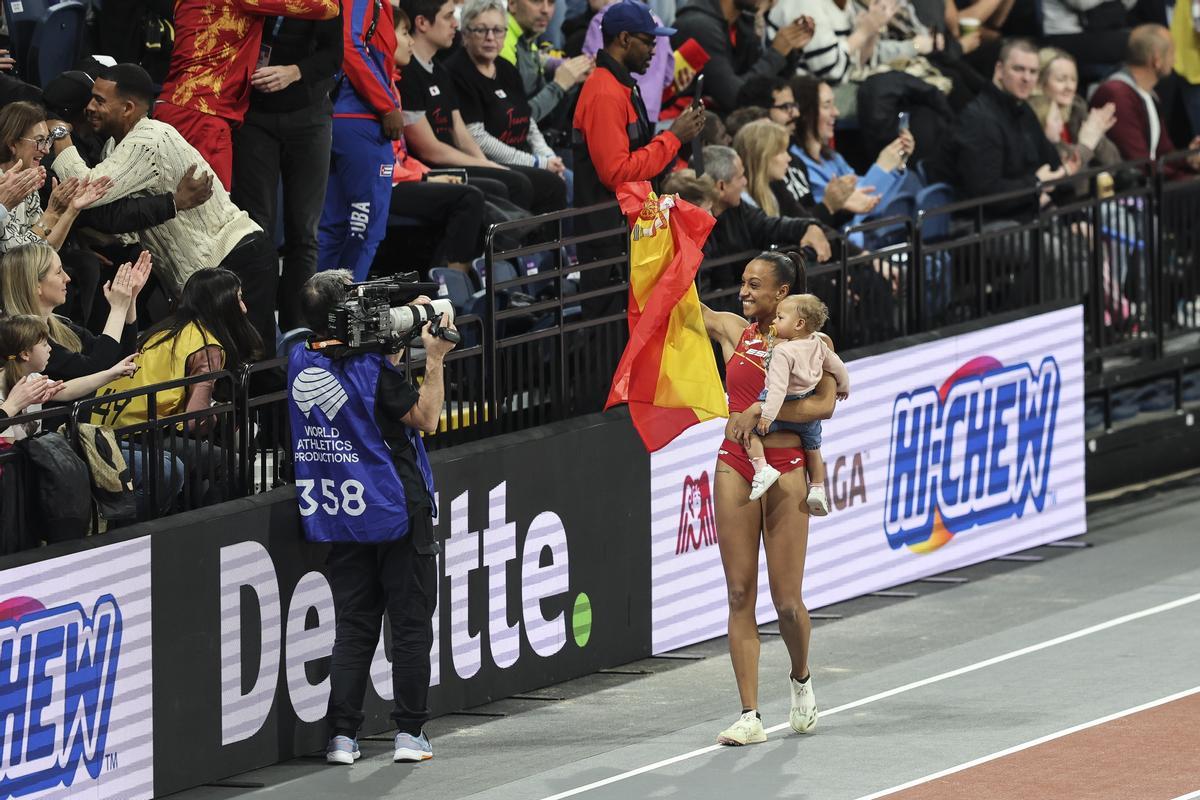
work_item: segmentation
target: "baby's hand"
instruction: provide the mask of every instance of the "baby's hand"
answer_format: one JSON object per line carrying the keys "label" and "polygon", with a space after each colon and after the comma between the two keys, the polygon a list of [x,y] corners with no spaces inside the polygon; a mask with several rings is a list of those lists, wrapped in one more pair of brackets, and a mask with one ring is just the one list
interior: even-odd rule
{"label": "baby's hand", "polygon": [[766,420],[760,419],[756,427],[758,434],[762,435],[766,435],[770,427],[771,422]]}
{"label": "baby's hand", "polygon": [[836,392],[836,396],[837,400],[842,401],[848,399],[849,395],[848,391],[844,392],[838,391],[840,392]]}

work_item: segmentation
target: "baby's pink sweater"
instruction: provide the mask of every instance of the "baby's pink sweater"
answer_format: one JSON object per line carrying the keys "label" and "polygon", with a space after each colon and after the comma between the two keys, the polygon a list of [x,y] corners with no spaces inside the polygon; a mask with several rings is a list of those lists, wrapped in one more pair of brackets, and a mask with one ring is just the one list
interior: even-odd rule
{"label": "baby's pink sweater", "polygon": [[821,336],[811,335],[805,339],[779,340],[772,347],[766,382],[767,397],[762,406],[761,419],[769,423],[774,421],[782,404],[787,396],[801,394],[813,391],[824,373],[828,372],[836,378],[838,392],[849,392],[849,376],[845,364],[825,343]]}

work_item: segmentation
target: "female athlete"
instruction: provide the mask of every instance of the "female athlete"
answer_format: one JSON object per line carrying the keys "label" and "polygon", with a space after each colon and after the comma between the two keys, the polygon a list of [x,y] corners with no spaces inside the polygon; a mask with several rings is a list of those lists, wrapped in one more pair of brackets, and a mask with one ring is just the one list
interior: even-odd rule
{"label": "female athlete", "polygon": [[[720,744],[745,745],[767,740],[758,707],[759,637],[755,613],[760,539],[765,545],[770,591],[779,619],[779,629],[791,658],[791,727],[799,733],[811,731],[818,718],[808,665],[811,623],[801,595],[809,526],[804,452],[798,434],[781,430],[763,438],[768,463],[784,474],[760,500],[747,499],[754,471],[745,448],[758,422],[761,407],[757,399],[766,382],[764,363],[769,347],[770,328],[779,301],[791,293],[807,290],[802,256],[795,253],[764,252],[749,262],[743,272],[740,296],[745,317],[704,308],[704,321],[709,336],[721,346],[725,361],[730,413],[725,439],[719,450],[714,489],[719,548],[727,583],[729,612],[728,631],[731,659],[742,705],[741,717],[717,737]],[[778,418],[796,423],[831,417],[835,403],[835,380],[827,373],[810,397],[785,403]]]}

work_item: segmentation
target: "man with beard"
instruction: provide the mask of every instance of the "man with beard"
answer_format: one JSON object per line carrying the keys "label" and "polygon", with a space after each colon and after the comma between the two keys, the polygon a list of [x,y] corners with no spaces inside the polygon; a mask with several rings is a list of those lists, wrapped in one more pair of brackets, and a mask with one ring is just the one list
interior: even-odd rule
{"label": "man with beard", "polygon": [[[210,166],[173,126],[148,117],[155,93],[150,75],[137,64],[125,63],[111,67],[95,80],[86,115],[91,128],[106,140],[100,162],[91,168],[82,158],[69,134],[53,141],[54,171],[61,180],[111,178],[114,183],[98,206],[124,198],[173,193],[183,177],[211,174]],[[179,208],[173,217],[138,232],[139,241],[153,252],[155,273],[167,289],[176,297],[190,275],[201,268],[223,267],[236,273],[242,281],[242,291],[250,320],[269,348],[276,338],[275,314],[278,265],[274,244],[251,218],[233,204],[219,179],[211,185],[211,195],[199,205]]]}
{"label": "man with beard", "polygon": [[736,108],[737,93],[746,80],[757,75],[780,76],[794,71],[797,61],[814,34],[813,20],[802,15],[779,28],[769,47],[764,48],[756,26],[756,16],[760,5],[759,0],[695,0],[679,9],[674,23],[679,30],[671,39],[676,49],[689,39],[694,39],[710,57],[702,72],[705,78],[705,94],[714,101],[718,112],[729,112]]}
{"label": "man with beard", "polygon": [[[633,74],[643,74],[653,59],[656,37],[675,34],[674,29],[657,26],[647,7],[633,0],[625,0],[607,8],[602,24],[603,48],[596,56],[596,68],[584,84],[574,118],[575,206],[580,208],[615,199],[616,188],[625,182],[650,181],[656,192],[683,144],[695,138],[704,127],[705,117],[702,107],[692,106],[679,115],[668,130],[655,136]],[[580,244],[578,250],[580,263],[619,256],[624,247],[624,235]],[[580,217],[576,230],[578,234],[621,228],[623,219],[616,209]],[[612,267],[581,270],[581,290],[588,291],[612,284],[616,276]],[[625,295],[616,292],[585,303],[585,312],[591,316],[618,311]]]}

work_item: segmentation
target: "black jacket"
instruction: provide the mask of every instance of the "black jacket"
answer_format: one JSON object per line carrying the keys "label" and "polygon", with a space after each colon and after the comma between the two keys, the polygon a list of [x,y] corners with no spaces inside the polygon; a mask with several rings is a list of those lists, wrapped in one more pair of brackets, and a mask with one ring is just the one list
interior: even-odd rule
{"label": "black jacket", "polygon": [[79,228],[89,228],[108,234],[136,233],[154,227],[172,219],[177,215],[173,194],[161,194],[142,197],[126,197],[95,207],[81,211],[77,223]]}
{"label": "black jacket", "polygon": [[707,52],[709,59],[701,73],[705,76],[704,94],[716,102],[718,111],[727,112],[735,110],[738,91],[747,78],[757,75],[773,76],[783,74],[789,66],[789,60],[773,48],[763,48],[760,37],[755,30],[753,15],[741,14],[734,24],[735,46],[731,41],[731,33],[718,0],[693,0],[678,10],[673,25],[678,31],[672,38],[672,45],[676,48],[689,39],[694,39]]}
{"label": "black jacket", "polygon": [[727,209],[720,214],[704,248],[705,255],[711,257],[725,256],[748,250],[765,250],[775,245],[796,247],[810,225],[816,224],[816,219],[801,217],[770,217],[758,207],[743,202],[739,205]]}
{"label": "black jacket", "polygon": [[1043,163],[1057,170],[1061,163],[1055,148],[1047,139],[1035,114],[1028,104],[1002,91],[993,84],[988,84],[961,114],[949,147],[944,150],[943,157],[934,167],[934,179],[953,184],[965,200],[1022,189],[1029,190],[1028,198],[988,206],[985,210],[987,217],[1028,217],[1038,213],[1034,190],[1037,183],[1036,172]]}
{"label": "black jacket", "polygon": [[250,95],[250,108],[251,112],[282,113],[301,110],[325,101],[334,85],[334,77],[341,67],[343,56],[343,23],[340,15],[333,19],[321,21],[294,19],[282,17],[266,17],[263,29],[263,46],[271,48],[269,65],[273,66],[296,65],[300,68],[301,79],[282,90],[269,93],[253,90]]}
{"label": "black jacket", "polygon": [[113,366],[125,356],[135,351],[137,347],[137,323],[127,325],[123,328],[121,341],[117,341],[106,335],[95,335],[67,320],[66,325],[81,339],[81,351],[77,353],[69,350],[55,341],[50,340],[50,356],[43,373],[52,380],[68,380],[89,375]]}

